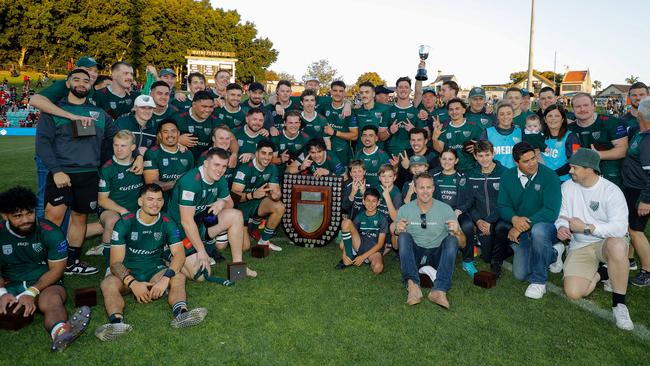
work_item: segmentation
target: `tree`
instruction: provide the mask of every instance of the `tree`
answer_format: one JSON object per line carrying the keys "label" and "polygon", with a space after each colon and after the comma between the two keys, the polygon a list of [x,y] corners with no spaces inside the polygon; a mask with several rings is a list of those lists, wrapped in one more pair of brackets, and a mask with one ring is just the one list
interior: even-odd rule
{"label": "tree", "polygon": [[592,84],[593,89],[595,89],[597,91],[601,89],[602,88],[602,84],[601,81],[597,80],[594,80]]}
{"label": "tree", "polygon": [[291,82],[295,82],[296,80],[295,76],[287,72],[281,72],[277,74],[279,80],[287,80]]}
{"label": "tree", "polygon": [[364,82],[367,81],[371,82],[374,86],[384,85],[387,83],[383,80],[377,72],[365,72],[358,77],[356,82],[351,88],[350,93],[353,95],[359,93],[359,85]]}
{"label": "tree", "polygon": [[280,80],[280,78],[277,72],[270,70],[266,70],[265,73],[265,81],[273,81]]}
{"label": "tree", "polygon": [[640,77],[632,75],[624,80],[630,85],[638,82],[639,78]]}
{"label": "tree", "polygon": [[323,94],[329,90],[331,82],[340,78],[338,75],[338,71],[332,67],[327,60],[321,58],[321,60],[313,62],[308,66],[307,71],[303,76],[303,81],[308,77],[316,77],[319,81],[321,86],[320,89],[320,93]]}
{"label": "tree", "polygon": [[[558,73],[554,73],[551,71],[545,71],[541,72],[537,70],[534,70],[534,74],[543,76],[548,79],[557,83],[561,82],[565,74]],[[525,71],[520,71],[518,72],[514,72],[510,74],[510,79],[512,84],[516,84],[527,78],[529,72]]]}

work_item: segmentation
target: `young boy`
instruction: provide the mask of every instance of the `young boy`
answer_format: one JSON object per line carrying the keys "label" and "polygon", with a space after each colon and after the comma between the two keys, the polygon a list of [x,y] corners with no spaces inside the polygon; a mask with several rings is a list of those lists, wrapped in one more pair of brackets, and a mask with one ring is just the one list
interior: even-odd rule
{"label": "young boy", "polygon": [[366,171],[364,163],[362,160],[352,160],[349,165],[349,172],[350,178],[344,182],[343,189],[343,196],[342,211],[347,214],[349,219],[353,220],[363,207],[363,196],[367,188],[370,187],[365,178]]}
{"label": "young boy", "polygon": [[[427,172],[429,165],[426,158],[424,156],[414,155],[409,158],[409,171],[412,177],[416,176],[418,174],[422,173]],[[402,193],[403,203],[405,204],[417,198],[414,186],[412,178],[410,180],[406,181],[403,185],[401,193]]]}
{"label": "young boy", "polygon": [[381,253],[389,228],[387,216],[378,211],[378,207],[380,200],[380,193],[376,188],[368,187],[363,195],[363,203],[365,210],[361,212],[352,220],[348,219],[344,219],[341,226],[343,239],[340,245],[342,252],[342,258],[335,268],[341,270],[351,265],[360,266],[364,263],[370,263],[373,273],[380,274],[383,270],[383,257]]}
{"label": "young boy", "polygon": [[[395,168],[390,165],[386,164],[381,166],[378,173],[380,184],[379,190],[381,194],[381,198],[378,208],[379,212],[380,212],[387,216],[391,234],[394,232],[394,223],[397,217],[397,211],[402,205],[402,195],[399,189],[394,184],[396,177]],[[391,238],[392,246],[397,251],[397,236],[393,235]],[[390,243],[387,244],[387,249],[391,247]],[[388,253],[390,250],[385,250],[384,255]]]}

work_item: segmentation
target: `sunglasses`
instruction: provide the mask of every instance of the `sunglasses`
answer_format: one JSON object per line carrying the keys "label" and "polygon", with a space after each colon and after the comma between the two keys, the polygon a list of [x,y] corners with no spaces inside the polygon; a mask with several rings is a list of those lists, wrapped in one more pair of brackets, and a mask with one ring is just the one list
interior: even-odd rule
{"label": "sunglasses", "polygon": [[422,229],[426,229],[427,226],[426,215],[425,213],[421,213],[420,215],[421,223],[421,227]]}

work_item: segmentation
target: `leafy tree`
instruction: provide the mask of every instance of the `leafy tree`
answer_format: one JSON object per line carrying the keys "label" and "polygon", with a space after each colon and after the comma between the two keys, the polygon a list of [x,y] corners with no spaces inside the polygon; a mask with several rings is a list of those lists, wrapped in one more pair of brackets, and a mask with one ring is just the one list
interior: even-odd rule
{"label": "leafy tree", "polygon": [[316,77],[319,81],[321,86],[320,91],[321,94],[325,93],[329,90],[331,82],[340,78],[338,75],[338,71],[331,66],[327,60],[321,58],[321,60],[313,62],[308,66],[307,71],[303,76],[303,81],[308,77]]}
{"label": "leafy tree", "polygon": [[602,82],[598,80],[594,80],[592,84],[593,89],[598,90],[600,90],[602,87]]}
{"label": "leafy tree", "polygon": [[352,86],[350,90],[351,94],[355,94],[359,92],[359,85],[366,81],[370,81],[373,85],[377,86],[382,85],[386,85],[386,81],[381,78],[377,72],[365,72],[358,77],[356,83]]}
{"label": "leafy tree", "polygon": [[280,78],[277,72],[270,70],[266,70],[265,73],[265,80],[268,81],[273,81],[280,80]]}
{"label": "leafy tree", "polygon": [[632,75],[624,80],[630,85],[638,82],[639,78],[640,77]]}
{"label": "leafy tree", "polygon": [[[534,74],[537,74],[557,83],[561,82],[565,74],[558,73],[554,73],[551,71],[545,71],[541,72],[537,70],[534,70]],[[510,79],[512,84],[516,84],[527,78],[529,72],[525,71],[517,71],[519,72],[514,72],[510,74]]]}
{"label": "leafy tree", "polygon": [[296,82],[296,80],[295,76],[287,72],[281,72],[277,74],[279,80],[287,80],[291,82]]}

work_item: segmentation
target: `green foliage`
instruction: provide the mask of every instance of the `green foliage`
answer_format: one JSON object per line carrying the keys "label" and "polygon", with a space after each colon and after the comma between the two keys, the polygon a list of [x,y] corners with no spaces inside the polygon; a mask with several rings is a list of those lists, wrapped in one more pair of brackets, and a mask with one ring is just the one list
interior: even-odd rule
{"label": "green foliage", "polygon": [[269,38],[259,38],[254,24],[249,22],[242,23],[238,12],[212,8],[209,1],[175,0],[113,0],[108,7],[105,2],[97,0],[48,0],[40,2],[17,0],[10,2],[0,2],[0,18],[4,19],[0,24],[0,63],[11,63],[35,65],[41,67],[65,67],[66,63],[83,55],[89,55],[106,65],[121,60],[132,63],[137,70],[142,72],[147,64],[152,64],[160,68],[184,65],[187,49],[199,49],[235,52],[238,59],[236,76],[239,82],[246,83],[256,80],[265,80],[264,69],[276,60],[278,54]]}
{"label": "green foliage", "polygon": [[377,86],[382,85],[386,85],[386,81],[381,78],[377,72],[365,72],[358,77],[356,83],[352,86],[351,91],[352,95],[358,93],[360,84],[366,81],[370,81],[373,85]]}
{"label": "green foliage", "polygon": [[638,76],[631,75],[631,76],[625,79],[626,83],[630,84],[630,85],[635,83],[638,82],[639,78]]}
{"label": "green foliage", "polygon": [[[537,70],[534,70],[534,73],[541,75],[546,78],[557,83],[561,82],[565,74],[559,73],[554,73],[551,71],[545,71],[541,72]],[[518,72],[514,72],[510,74],[510,79],[513,84],[518,83],[528,77],[528,71],[520,71]]]}
{"label": "green foliage", "polygon": [[602,82],[598,80],[594,80],[592,84],[593,89],[598,90],[600,90],[602,87]]}
{"label": "green foliage", "polygon": [[327,92],[330,88],[330,83],[341,78],[337,75],[338,71],[331,66],[327,60],[321,58],[321,60],[313,62],[308,66],[307,71],[303,76],[303,80],[308,77],[316,77],[319,81],[321,86],[320,89],[320,93],[323,94]]}

